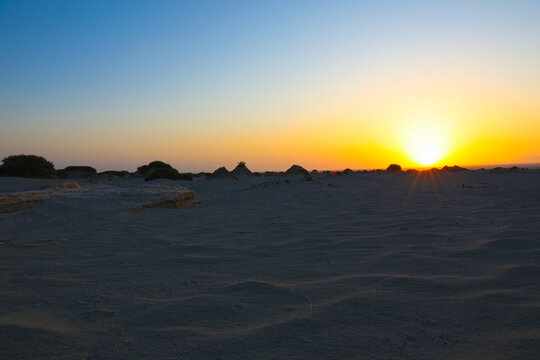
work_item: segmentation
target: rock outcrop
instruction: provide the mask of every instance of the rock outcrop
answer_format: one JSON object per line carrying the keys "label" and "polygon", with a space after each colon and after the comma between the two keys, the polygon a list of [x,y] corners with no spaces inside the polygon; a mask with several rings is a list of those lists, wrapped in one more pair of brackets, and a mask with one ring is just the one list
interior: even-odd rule
{"label": "rock outcrop", "polygon": [[224,167],[220,167],[207,177],[207,178],[212,179],[229,179],[238,180],[238,178]]}
{"label": "rock outcrop", "polygon": [[[88,201],[89,206],[106,207],[108,202],[119,208],[130,209],[137,211],[142,210],[160,208],[183,208],[200,203],[192,190],[173,184],[161,184],[148,186],[128,187],[102,186],[91,188],[82,188],[75,182],[68,183],[48,185],[39,191],[32,191],[16,193],[8,193],[0,194],[0,213],[6,213],[15,212],[34,207],[55,196],[74,196],[69,200],[83,203]],[[83,192],[85,194],[74,195]]]}
{"label": "rock outcrop", "polygon": [[236,176],[248,176],[252,175],[252,173],[247,167],[245,162],[242,161],[238,163],[238,164],[235,168],[231,173]]}
{"label": "rock outcrop", "polygon": [[402,169],[400,165],[396,164],[391,164],[387,167],[386,172],[397,173],[402,171]]}
{"label": "rock outcrop", "polygon": [[134,206],[133,210],[137,211],[150,209],[163,208],[182,208],[192,206],[200,203],[195,195],[193,191],[181,186],[170,184],[161,184],[158,186],[152,187],[148,187],[141,189],[134,189],[138,192],[139,201],[143,202],[142,204]]}
{"label": "rock outcrop", "polygon": [[8,193],[0,194],[0,213],[9,213],[31,208],[40,204],[51,197],[70,192],[80,191],[81,189],[78,183],[74,182],[54,184],[44,186],[41,191],[32,191],[16,193]]}
{"label": "rock outcrop", "polygon": [[293,165],[283,174],[286,176],[302,176],[308,181],[312,181],[312,178],[309,172],[304,168],[298,165]]}

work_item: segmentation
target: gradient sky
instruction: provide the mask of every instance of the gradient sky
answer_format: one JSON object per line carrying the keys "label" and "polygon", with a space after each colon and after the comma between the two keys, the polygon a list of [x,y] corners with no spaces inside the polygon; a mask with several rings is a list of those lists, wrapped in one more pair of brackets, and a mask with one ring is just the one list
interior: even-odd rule
{"label": "gradient sky", "polygon": [[438,164],[463,165],[540,161],[540,1],[208,1],[0,1],[0,157],[19,153],[43,155],[59,168],[69,165],[90,165],[100,169],[131,169],[153,160],[167,161],[182,171],[208,171],[224,165],[230,168],[243,159],[252,170],[283,170],[295,162],[309,169],[328,169],[385,167],[392,162],[414,166],[403,149],[404,135],[425,123],[443,130],[449,141],[449,154]]}

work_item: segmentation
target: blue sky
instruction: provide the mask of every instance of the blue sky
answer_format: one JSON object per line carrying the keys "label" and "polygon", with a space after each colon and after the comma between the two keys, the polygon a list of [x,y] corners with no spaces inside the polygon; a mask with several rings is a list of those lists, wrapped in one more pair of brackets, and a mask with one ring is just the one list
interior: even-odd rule
{"label": "blue sky", "polygon": [[[538,95],[540,10],[539,1],[372,1],[184,1],[1,1],[0,10],[0,156],[21,152],[37,152],[49,156],[60,166],[77,161],[99,167],[129,167],[161,156],[180,167],[204,168],[237,161],[235,152],[213,159],[192,149],[218,138],[223,144],[253,135],[284,132],[289,127],[309,127],[320,116],[346,127],[347,121],[339,118],[344,112],[369,128],[370,114],[383,114],[376,108],[362,114],[365,96],[378,86],[392,94],[392,79],[411,74],[438,74],[455,70],[455,78],[500,79],[496,86],[517,89],[508,95],[518,97],[528,104]],[[126,151],[117,151],[113,143],[121,137],[123,146],[137,146],[144,134],[149,140],[146,149],[151,149],[172,132],[184,133],[190,140],[190,150],[182,148],[149,152],[148,159],[129,157]],[[270,147],[255,149],[261,163],[254,166],[280,166],[286,159],[272,160]],[[300,161],[305,158],[314,166],[319,165],[307,155],[290,148],[294,158]],[[390,99],[378,98],[381,104],[395,101],[397,94]],[[357,166],[370,164],[369,159],[357,159]],[[172,154],[183,150],[192,160]],[[108,151],[92,149],[92,143],[101,145]],[[435,92],[451,85],[438,83]],[[530,125],[531,119],[525,119],[524,129]],[[318,146],[315,137],[310,146]]]}

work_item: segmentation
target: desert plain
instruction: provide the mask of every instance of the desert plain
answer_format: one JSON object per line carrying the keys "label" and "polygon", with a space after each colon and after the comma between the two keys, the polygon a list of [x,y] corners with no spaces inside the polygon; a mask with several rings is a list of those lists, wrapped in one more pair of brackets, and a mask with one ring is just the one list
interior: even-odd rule
{"label": "desert plain", "polygon": [[[353,172],[349,174],[313,174],[310,182],[302,176],[242,176],[238,180],[196,178],[192,181],[156,180],[148,183],[139,178],[76,179],[80,189],[61,190],[28,209],[0,213],[0,359],[387,359],[539,359],[540,350],[540,170],[445,172]],[[183,188],[191,189],[199,202],[180,208],[149,208],[138,211],[142,193]],[[0,177],[0,194],[27,194],[66,180],[44,180]]]}

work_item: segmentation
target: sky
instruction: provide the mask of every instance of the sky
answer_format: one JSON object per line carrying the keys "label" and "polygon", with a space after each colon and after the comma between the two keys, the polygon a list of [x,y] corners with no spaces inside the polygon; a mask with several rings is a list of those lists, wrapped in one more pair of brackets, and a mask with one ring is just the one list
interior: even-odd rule
{"label": "sky", "polygon": [[[224,165],[231,168],[243,160],[251,170],[284,170],[294,163],[309,169],[383,168],[394,162],[408,168],[421,165],[412,153],[437,152],[434,165],[463,165],[540,162],[540,1],[79,1],[0,1],[0,158],[13,154],[38,154],[54,162],[57,168],[73,165],[90,165],[100,170],[131,169],[154,160],[166,161],[181,171],[210,171]],[[409,148],[426,143],[414,151]]]}

